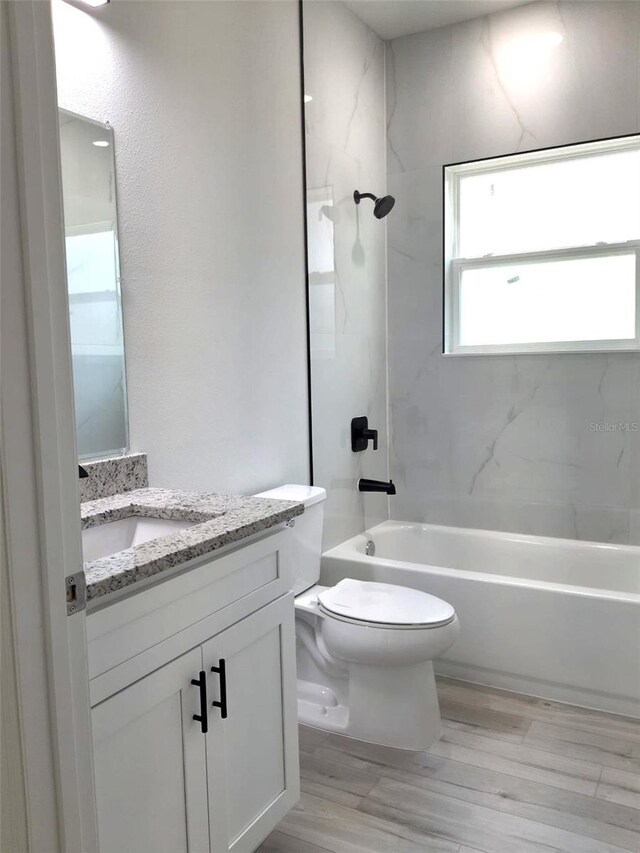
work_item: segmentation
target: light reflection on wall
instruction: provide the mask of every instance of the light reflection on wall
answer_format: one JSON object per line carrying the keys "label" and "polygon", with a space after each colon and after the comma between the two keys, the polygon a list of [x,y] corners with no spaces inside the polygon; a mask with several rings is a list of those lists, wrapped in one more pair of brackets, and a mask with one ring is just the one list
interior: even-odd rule
{"label": "light reflection on wall", "polygon": [[336,350],[335,275],[334,232],[333,216],[335,212],[332,187],[322,187],[308,190],[307,197],[309,281],[310,307],[310,330],[311,350],[314,358],[335,358]]}
{"label": "light reflection on wall", "polygon": [[510,39],[503,44],[496,46],[495,59],[498,73],[503,84],[514,90],[523,91],[535,88],[542,82],[548,80],[551,68],[551,59],[555,51],[564,40],[563,36],[560,32],[550,31]]}

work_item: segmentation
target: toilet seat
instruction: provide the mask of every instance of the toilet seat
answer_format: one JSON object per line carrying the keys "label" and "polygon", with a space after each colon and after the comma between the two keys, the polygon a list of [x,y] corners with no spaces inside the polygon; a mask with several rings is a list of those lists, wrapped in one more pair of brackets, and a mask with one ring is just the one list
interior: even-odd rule
{"label": "toilet seat", "polygon": [[418,590],[385,583],[359,581],[347,578],[337,584],[318,593],[317,598],[320,609],[328,616],[356,624],[374,626],[379,628],[414,629],[434,628],[448,624],[455,619],[455,610],[450,604],[436,597]]}

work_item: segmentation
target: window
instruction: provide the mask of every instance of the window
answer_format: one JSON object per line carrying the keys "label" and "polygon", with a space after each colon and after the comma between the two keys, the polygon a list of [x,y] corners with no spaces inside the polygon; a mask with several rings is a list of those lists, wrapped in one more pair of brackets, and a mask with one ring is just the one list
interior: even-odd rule
{"label": "window", "polygon": [[631,350],[640,348],[640,136],[633,136],[449,166],[445,167],[445,353],[491,353]]}

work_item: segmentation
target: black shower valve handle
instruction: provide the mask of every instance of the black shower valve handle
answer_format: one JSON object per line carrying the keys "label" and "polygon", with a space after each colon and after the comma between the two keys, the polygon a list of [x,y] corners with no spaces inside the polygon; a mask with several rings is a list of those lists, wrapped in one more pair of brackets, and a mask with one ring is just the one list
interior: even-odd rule
{"label": "black shower valve handle", "polygon": [[378,430],[368,429],[363,432],[363,436],[367,441],[372,440],[373,442],[373,449],[378,451]]}
{"label": "black shower valve handle", "polygon": [[373,441],[373,450],[378,450],[378,431],[373,429],[369,429],[367,417],[358,417],[351,420],[351,447],[353,452],[359,452],[367,449],[369,441]]}

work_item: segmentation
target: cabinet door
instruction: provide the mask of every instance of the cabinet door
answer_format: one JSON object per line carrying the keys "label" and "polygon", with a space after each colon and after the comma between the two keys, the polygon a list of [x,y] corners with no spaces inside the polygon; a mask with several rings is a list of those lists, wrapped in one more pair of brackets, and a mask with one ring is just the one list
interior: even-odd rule
{"label": "cabinet door", "polygon": [[252,853],[299,798],[294,612],[293,595],[288,595],[263,608],[217,636],[203,646],[204,669],[209,673],[209,699],[223,704],[224,688],[222,676],[211,669],[224,661],[227,717],[223,718],[224,707],[210,707],[206,749],[208,773],[211,853]]}
{"label": "cabinet door", "polygon": [[200,724],[192,718],[200,712],[199,688],[191,685],[191,679],[197,679],[202,667],[202,653],[199,647],[169,663],[93,708],[92,719],[100,849],[103,853],[209,853],[209,843],[205,741]]}

